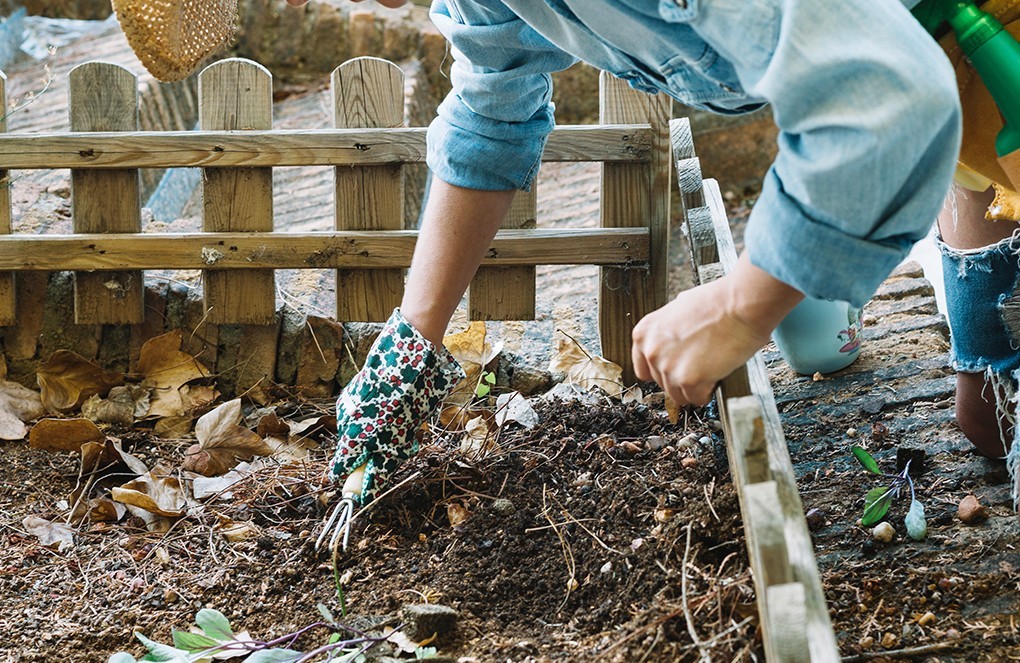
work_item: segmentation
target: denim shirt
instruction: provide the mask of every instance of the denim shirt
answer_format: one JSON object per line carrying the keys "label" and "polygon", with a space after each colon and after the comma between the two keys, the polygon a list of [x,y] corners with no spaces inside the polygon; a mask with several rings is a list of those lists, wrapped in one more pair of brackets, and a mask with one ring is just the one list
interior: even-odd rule
{"label": "denim shirt", "polygon": [[779,131],[778,152],[750,218],[744,240],[753,264],[812,297],[844,300],[861,307],[933,222],[951,180],[960,139],[960,109],[954,74],[944,54],[905,9],[917,0],[566,0],[434,0],[431,19],[452,45],[452,87],[429,131],[428,162],[437,177],[455,186],[485,190],[528,188],[537,172],[545,141],[554,124],[550,73],[569,67],[580,59],[625,79],[638,90],[667,93],[685,105],[723,113],[740,113],[770,103]]}

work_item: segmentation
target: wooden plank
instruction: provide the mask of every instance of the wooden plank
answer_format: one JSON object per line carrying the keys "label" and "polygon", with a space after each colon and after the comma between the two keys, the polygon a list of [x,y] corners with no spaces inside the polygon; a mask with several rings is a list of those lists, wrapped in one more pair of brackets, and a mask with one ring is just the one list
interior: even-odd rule
{"label": "wooden plank", "polygon": [[[124,67],[104,62],[90,62],[75,67],[69,74],[70,91],[69,118],[72,131],[138,131],[138,94],[136,76]],[[138,233],[141,229],[141,210],[139,174],[138,169],[84,170],[72,169],[71,176],[73,229],[77,233]],[[143,272],[135,270],[98,273],[77,272],[74,276],[74,319],[76,324],[137,324],[144,320]]]}
{"label": "wooden plank", "polygon": [[809,663],[811,659],[810,643],[806,641],[807,629],[806,591],[802,583],[795,582],[770,586],[767,590],[767,601],[772,606],[782,606],[782,609],[770,610],[768,617],[768,627],[763,631],[767,634],[766,655],[768,661],[782,663]]}
{"label": "wooden plank", "polygon": [[[254,62],[238,58],[220,61],[206,68],[199,76],[199,106],[200,124],[205,129],[240,131],[272,129],[272,79],[268,70]],[[203,229],[210,232],[247,231],[271,232],[273,228],[272,174],[271,168],[244,168],[214,169],[206,168],[203,178]],[[203,274],[205,302],[211,323],[272,324],[275,320],[275,282],[272,270],[259,270],[238,274],[206,269]]]}
{"label": "wooden plank", "polygon": [[[30,236],[17,234],[0,238],[0,264],[14,271],[41,270],[112,270],[129,268],[164,269],[202,269],[214,264],[218,270],[314,268],[405,268],[409,265],[418,232],[404,230],[288,233],[184,233],[93,235],[54,235]],[[631,265],[644,263],[648,257],[649,238],[647,229],[623,228],[619,229],[548,229],[499,231],[481,264],[488,266],[517,266],[547,264]]]}
{"label": "wooden plank", "polygon": [[[16,324],[16,289],[14,273],[4,272],[0,274],[0,326],[10,326]],[[8,171],[0,169],[0,235],[5,235],[10,233],[12,229],[12,211],[10,190],[11,184]],[[6,116],[7,112],[6,87],[7,76],[0,70],[0,135],[7,131]]]}
{"label": "wooden plank", "polygon": [[[334,126],[345,128],[395,128],[403,125],[403,73],[397,65],[379,58],[361,57],[349,61],[334,70],[331,79],[334,103]],[[399,230],[403,228],[403,209],[404,197],[401,164],[382,165],[339,167],[335,169],[335,229],[340,230]],[[374,269],[370,270],[337,270],[337,319],[346,322],[386,322],[403,297],[405,269]]]}
{"label": "wooden plank", "polygon": [[[396,128],[392,129],[345,129],[246,131],[242,133],[222,131],[144,132],[125,134],[104,132],[86,135],[74,133],[11,134],[0,136],[0,167],[9,169],[202,167],[206,168],[296,166],[314,165],[329,166],[425,162],[425,128]],[[651,158],[654,135],[648,125],[623,125],[558,126],[550,136],[543,154],[543,161],[575,162],[596,161],[616,163],[645,162]]]}
{"label": "wooden plank", "polygon": [[[468,291],[468,312],[471,320],[531,320],[535,319],[536,297],[536,269],[532,267],[480,267]],[[537,224],[537,183],[527,192],[519,190],[501,227],[511,229],[534,229]]]}
{"label": "wooden plank", "polygon": [[[757,353],[747,364],[721,383],[716,392],[729,449],[735,484],[745,510],[749,491],[754,504],[763,508],[744,514],[750,552],[751,540],[762,529],[762,523],[750,521],[764,520],[770,539],[776,539],[774,518],[781,517],[790,582],[784,582],[785,572],[774,570],[781,553],[771,553],[768,569],[752,555],[759,605],[762,609],[768,660],[836,662],[840,659],[789,454],[771,387],[761,354]],[[688,233],[692,255],[699,275],[706,280],[730,272],[736,264],[737,257],[718,184],[713,180],[705,180],[699,188],[693,184],[694,176],[688,170],[698,168],[691,141],[682,134],[690,131],[687,121],[673,120],[671,130],[676,150],[678,180],[686,192],[683,196]],[[768,485],[768,495],[756,494],[755,485]],[[773,584],[763,587],[757,580],[770,577]],[[714,251],[705,245],[711,236],[715,245]],[[696,192],[700,187],[702,198],[698,198]],[[771,611],[769,606],[782,606]]]}
{"label": "wooden plank", "polygon": [[650,232],[649,266],[645,269],[605,268],[601,271],[599,301],[599,328],[603,356],[623,367],[625,384],[635,380],[631,355],[631,330],[643,316],[665,304],[668,299],[667,284],[669,221],[669,206],[671,165],[668,123],[671,102],[663,95],[650,96],[631,89],[626,83],[603,72],[600,78],[600,122],[605,123],[647,123],[653,131],[652,147],[649,161],[645,164],[602,164],[601,226],[648,227]]}
{"label": "wooden plank", "polygon": [[[754,558],[755,580],[761,606],[767,606],[767,588],[772,585],[792,582],[792,573],[786,546],[783,517],[779,507],[778,490],[774,481],[765,481],[757,483],[749,483],[745,482],[740,492],[746,529],[749,554]],[[741,411],[742,416],[750,415],[760,419],[760,413]],[[745,397],[755,401],[754,397]]]}

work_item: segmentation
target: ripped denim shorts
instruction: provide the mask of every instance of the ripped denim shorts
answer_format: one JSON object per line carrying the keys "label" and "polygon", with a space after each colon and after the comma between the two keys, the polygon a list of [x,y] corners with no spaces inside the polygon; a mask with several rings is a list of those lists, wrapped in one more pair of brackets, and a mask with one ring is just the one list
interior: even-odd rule
{"label": "ripped denim shorts", "polygon": [[952,363],[957,371],[989,374],[1004,382],[1010,380],[1020,367],[1020,344],[1012,335],[1004,319],[1005,312],[1014,307],[1015,314],[1020,321],[1020,301],[1011,299],[1020,275],[1020,230],[1012,236],[990,246],[971,250],[954,249],[938,239],[937,244],[941,253],[947,305],[952,335]]}

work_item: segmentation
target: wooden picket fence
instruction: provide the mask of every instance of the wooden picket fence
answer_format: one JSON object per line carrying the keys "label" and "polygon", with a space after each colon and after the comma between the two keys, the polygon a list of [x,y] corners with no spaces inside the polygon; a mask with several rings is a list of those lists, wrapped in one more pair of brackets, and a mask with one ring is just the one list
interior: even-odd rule
{"label": "wooden picket fence", "polygon": [[[403,168],[425,161],[425,128],[403,128],[403,73],[393,62],[363,56],[339,66],[331,76],[334,130],[274,130],[272,126],[272,79],[267,69],[249,60],[229,59],[215,63],[199,74],[200,131],[139,132],[137,78],[125,68],[102,62],[84,63],[70,72],[70,133],[8,134],[0,123],[0,178],[11,169],[71,169],[73,235],[12,235],[9,188],[0,185],[0,326],[17,324],[13,273],[26,270],[75,272],[75,322],[79,324],[136,324],[143,321],[143,269],[201,269],[209,323],[263,325],[277,321],[274,268],[336,268],[337,318],[341,321],[384,321],[399,303],[417,232],[403,229]],[[469,290],[471,319],[527,320],[535,317],[535,265],[586,264],[602,267],[599,324],[604,356],[630,369],[630,331],[638,319],[666,302],[667,254],[671,162],[668,136],[669,100],[633,91],[623,82],[602,74],[600,125],[558,127],[549,138],[543,160],[602,162],[600,229],[537,229],[535,191],[519,194]],[[139,168],[203,167],[203,233],[140,233]],[[335,166],[335,231],[293,233],[274,231],[272,188],[273,166]],[[0,71],[0,108],[6,107],[2,75]]]}

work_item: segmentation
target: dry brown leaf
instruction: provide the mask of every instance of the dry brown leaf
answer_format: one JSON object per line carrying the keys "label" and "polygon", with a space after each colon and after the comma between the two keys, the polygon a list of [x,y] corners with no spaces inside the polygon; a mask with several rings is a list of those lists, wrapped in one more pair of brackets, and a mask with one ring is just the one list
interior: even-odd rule
{"label": "dry brown leaf", "polygon": [[29,436],[29,445],[33,448],[53,452],[66,452],[81,453],[84,445],[88,443],[103,443],[107,439],[100,429],[90,420],[81,418],[75,419],[54,419],[50,418],[39,421],[32,429]]}
{"label": "dry brown leaf", "polygon": [[[180,350],[182,335],[179,329],[146,341],[141,348],[137,372],[143,376],[143,385],[152,389],[152,396],[147,415],[157,417],[182,416],[193,408],[193,402],[185,403],[180,389],[190,381],[208,377],[210,372],[194,357]],[[194,401],[193,397],[188,401]]]}
{"label": "dry brown leaf", "polygon": [[126,506],[107,498],[97,498],[89,501],[88,512],[88,516],[91,521],[98,522],[115,522],[121,520],[126,513]]}
{"label": "dry brown leaf", "polygon": [[473,321],[464,331],[444,337],[443,343],[465,372],[466,376],[454,389],[445,402],[449,404],[467,405],[475,399],[475,390],[481,379],[483,369],[501,352],[502,344],[493,345],[487,342],[485,322]]}
{"label": "dry brown leaf", "polygon": [[664,407],[671,424],[677,424],[679,421],[679,415],[680,409],[677,403],[670,397],[666,396],[665,398]]}
{"label": "dry brown leaf", "polygon": [[0,439],[7,440],[22,440],[28,432],[25,422],[33,420],[45,415],[46,411],[41,402],[39,393],[14,382],[4,381],[0,383]]}
{"label": "dry brown leaf", "polygon": [[624,390],[621,394],[621,403],[625,404],[632,403],[642,403],[644,400],[644,395],[642,389],[636,383]]}
{"label": "dry brown leaf", "polygon": [[82,461],[82,476],[104,469],[114,469],[123,466],[136,475],[144,475],[149,471],[144,462],[123,450],[120,440],[114,439],[106,439],[100,442],[88,442],[82,445],[81,449]]}
{"label": "dry brown leaf", "polygon": [[61,552],[74,547],[73,536],[74,530],[66,524],[52,522],[41,517],[33,515],[29,515],[23,519],[22,524],[26,531],[39,539],[40,545]]}
{"label": "dry brown leaf", "polygon": [[622,368],[616,364],[589,352],[575,340],[562,335],[557,338],[555,351],[548,368],[551,372],[564,374],[568,383],[588,390],[599,388],[611,396],[618,396],[622,390]]}
{"label": "dry brown leaf", "polygon": [[215,528],[231,543],[243,541],[259,536],[261,531],[255,524],[249,521],[243,522],[237,522],[228,518],[222,518]]}
{"label": "dry brown leaf", "polygon": [[188,436],[191,431],[192,425],[194,418],[190,416],[161,417],[156,423],[153,429],[153,434],[157,437],[163,439],[182,439]]}
{"label": "dry brown leaf", "polygon": [[112,490],[112,497],[115,501],[138,508],[155,515],[170,518],[178,518],[184,515],[187,506],[185,497],[178,479],[171,477],[158,476],[150,471],[134,480]]}
{"label": "dry brown leaf", "polygon": [[138,419],[145,417],[148,411],[150,403],[150,393],[149,389],[140,385],[114,386],[109,392],[106,398],[102,398],[97,394],[92,396],[83,403],[81,407],[82,416],[98,423],[117,424],[126,427],[131,425]]}
{"label": "dry brown leaf", "polygon": [[300,461],[308,458],[310,454],[310,447],[306,444],[307,440],[294,442],[274,437],[267,437],[263,440],[270,449],[272,457],[282,462]]}
{"label": "dry brown leaf", "polygon": [[539,417],[528,399],[523,396],[518,392],[511,392],[501,395],[497,398],[495,418],[498,427],[502,427],[509,421],[513,421],[530,430],[539,424]]}
{"label": "dry brown leaf", "polygon": [[471,515],[470,511],[465,506],[458,502],[450,502],[447,506],[447,514],[451,527],[457,527],[468,519]]}
{"label": "dry brown leaf", "polygon": [[480,416],[466,423],[464,436],[461,441],[460,448],[461,453],[478,457],[498,450],[498,446],[485,418]]}
{"label": "dry brown leaf", "polygon": [[241,419],[241,399],[235,399],[219,406],[199,419],[195,427],[195,433],[199,443],[190,447],[183,465],[184,469],[196,472],[205,476],[215,476],[225,473],[242,461],[250,460],[255,456],[267,456],[273,454],[273,449],[254,432],[237,424]]}
{"label": "dry brown leaf", "polygon": [[104,395],[113,387],[123,383],[123,373],[108,371],[74,352],[66,350],[56,350],[37,371],[37,380],[41,389],[41,399],[47,410],[53,413],[65,413],[75,409],[91,396],[96,394]]}

